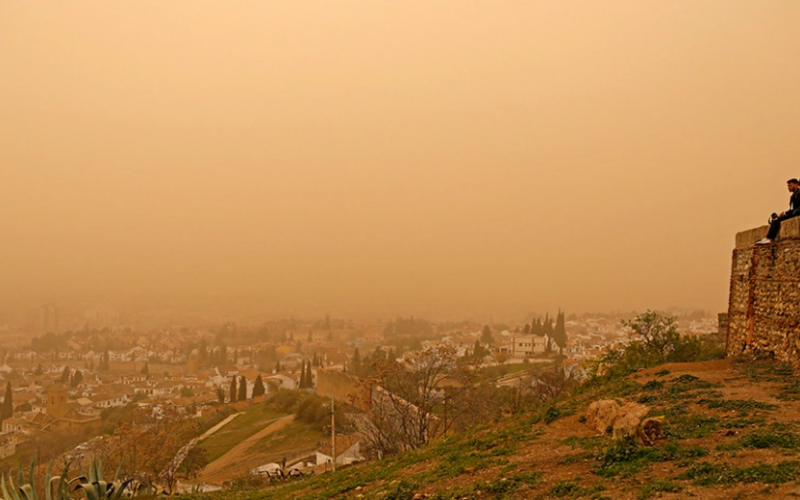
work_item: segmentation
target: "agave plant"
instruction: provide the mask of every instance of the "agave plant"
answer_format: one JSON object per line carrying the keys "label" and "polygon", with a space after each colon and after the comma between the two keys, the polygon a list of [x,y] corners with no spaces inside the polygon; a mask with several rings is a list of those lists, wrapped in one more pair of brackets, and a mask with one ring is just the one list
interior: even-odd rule
{"label": "agave plant", "polygon": [[[103,480],[102,473],[103,475],[102,459],[98,457],[91,460],[88,476],[82,468],[83,475],[70,481],[70,485],[77,483],[73,491],[82,490],[87,500],[118,500],[123,494],[132,480],[119,481],[119,477],[122,466],[122,462],[119,464],[113,480],[109,482]],[[38,500],[35,498],[31,499],[18,499],[21,500]]]}
{"label": "agave plant", "polygon": [[[9,472],[7,484],[5,476],[0,479],[0,488],[4,500],[39,500],[34,481],[34,473],[36,465],[36,456],[31,461],[27,483],[25,483],[24,473],[21,464],[18,473],[17,485],[14,484],[13,478]],[[51,460],[48,465],[45,478],[45,500],[71,500],[72,498],[68,490],[66,477],[71,462],[65,462],[64,470],[61,476],[52,476],[52,471],[53,461]],[[54,494],[53,485],[56,486]]]}
{"label": "agave plant", "polygon": [[155,484],[149,481],[141,482],[143,481],[136,481],[130,485],[130,492],[131,496],[143,496],[148,497],[165,496],[169,496],[170,494],[166,489]]}

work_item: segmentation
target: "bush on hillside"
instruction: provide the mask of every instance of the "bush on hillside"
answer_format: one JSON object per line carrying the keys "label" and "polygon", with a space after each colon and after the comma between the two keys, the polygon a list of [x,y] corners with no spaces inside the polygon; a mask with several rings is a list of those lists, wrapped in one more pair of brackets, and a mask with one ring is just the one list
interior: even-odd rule
{"label": "bush on hillside", "polygon": [[[329,433],[331,419],[330,408],[330,401],[315,394],[310,394],[296,390],[281,390],[268,397],[266,405],[277,411],[284,413],[294,413],[298,421],[316,425],[322,432]],[[337,432],[345,431],[348,420],[342,404],[335,405]]]}
{"label": "bush on hillside", "polygon": [[676,318],[662,315],[648,310],[631,321],[622,321],[623,326],[629,329],[633,338],[627,345],[612,348],[598,358],[593,367],[592,373],[596,377],[610,377],[625,376],[638,370],[672,362],[694,362],[718,359],[724,356],[724,352],[713,339],[700,337],[696,335],[681,335],[677,328]]}

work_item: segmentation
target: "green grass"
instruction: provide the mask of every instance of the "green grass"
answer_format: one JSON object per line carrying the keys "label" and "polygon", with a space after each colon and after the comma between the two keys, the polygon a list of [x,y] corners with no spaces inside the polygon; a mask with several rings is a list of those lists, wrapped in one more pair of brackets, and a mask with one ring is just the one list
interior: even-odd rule
{"label": "green grass", "polygon": [[736,411],[745,414],[757,410],[772,411],[778,409],[778,406],[774,404],[765,403],[753,400],[725,400],[716,399],[705,402],[709,409],[719,409],[725,411]]}
{"label": "green grass", "polygon": [[248,449],[246,453],[260,453],[265,455],[265,461],[278,460],[285,456],[290,460],[314,451],[326,438],[318,428],[317,424],[294,421],[283,428],[257,441]]}
{"label": "green grass", "polygon": [[729,444],[719,445],[717,448],[723,451],[733,451],[741,449],[772,449],[795,450],[800,449],[800,434],[791,432],[757,431],[746,435],[734,442]]}
{"label": "green grass", "polygon": [[636,474],[651,463],[680,460],[686,464],[694,459],[705,456],[708,452],[705,448],[697,446],[681,446],[675,442],[670,442],[663,446],[653,447],[642,447],[633,438],[615,442],[597,454],[597,465],[594,472],[602,477],[629,476]]}
{"label": "green grass", "polygon": [[678,479],[687,479],[697,486],[705,486],[728,485],[738,483],[750,483],[779,484],[800,479],[800,462],[794,461],[787,461],[776,464],[767,464],[738,468],[723,464],[702,463],[696,464],[680,475]]}
{"label": "green grass", "polygon": [[285,414],[276,413],[259,404],[245,409],[240,415],[202,442],[208,452],[209,462],[213,461],[220,457],[238,443],[250,436],[263,429],[268,425]]}
{"label": "green grass", "polygon": [[682,486],[674,482],[667,480],[652,479],[643,486],[637,496],[638,499],[643,500],[653,497],[658,493],[676,493],[682,491]]}
{"label": "green grass", "polygon": [[605,498],[599,494],[606,489],[602,484],[598,483],[592,486],[586,487],[582,487],[576,480],[563,480],[558,482],[549,490],[549,496],[557,498],[574,498],[589,497],[593,499]]}

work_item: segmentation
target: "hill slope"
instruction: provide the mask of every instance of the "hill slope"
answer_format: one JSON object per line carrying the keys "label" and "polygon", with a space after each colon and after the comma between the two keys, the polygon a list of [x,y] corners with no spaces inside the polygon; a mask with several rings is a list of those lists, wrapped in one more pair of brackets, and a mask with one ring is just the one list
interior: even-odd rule
{"label": "hill slope", "polygon": [[[780,498],[799,496],[800,464],[800,434],[795,427],[800,418],[800,383],[789,368],[773,362],[740,360],[665,365],[594,387],[584,387],[580,392],[550,408],[540,408],[433,444],[423,449],[330,474],[256,490],[231,490],[201,496],[210,499],[311,499],[354,498],[390,500],[480,498],[582,498],[600,499],[687,498],[724,499],[749,497]],[[605,397],[648,404],[651,416],[664,416],[666,437],[651,448],[614,440],[608,435],[598,436],[581,418],[590,403]]]}

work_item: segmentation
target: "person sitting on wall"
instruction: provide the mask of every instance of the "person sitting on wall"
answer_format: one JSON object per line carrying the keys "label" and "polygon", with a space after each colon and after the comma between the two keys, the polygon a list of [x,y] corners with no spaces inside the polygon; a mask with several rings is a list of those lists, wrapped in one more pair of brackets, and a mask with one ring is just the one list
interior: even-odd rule
{"label": "person sitting on wall", "polygon": [[770,227],[768,232],[766,238],[759,240],[755,245],[767,245],[773,243],[775,239],[778,235],[783,221],[800,216],[800,181],[794,178],[787,181],[788,190],[792,193],[790,197],[790,209],[780,214],[773,213],[768,220]]}

